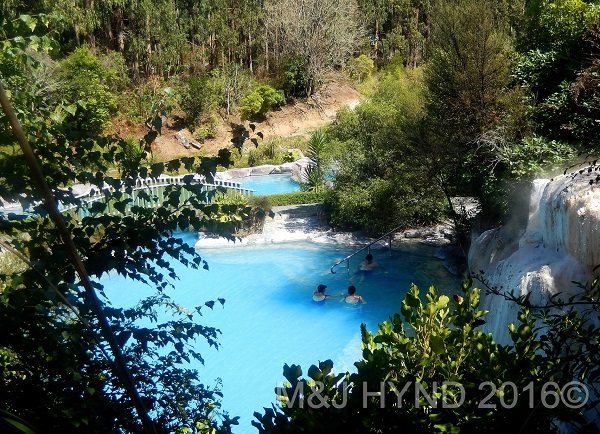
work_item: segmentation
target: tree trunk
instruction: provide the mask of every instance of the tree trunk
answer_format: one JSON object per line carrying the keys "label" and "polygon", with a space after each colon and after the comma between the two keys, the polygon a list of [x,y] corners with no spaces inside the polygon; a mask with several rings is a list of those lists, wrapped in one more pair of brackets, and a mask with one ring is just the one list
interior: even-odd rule
{"label": "tree trunk", "polygon": [[269,72],[269,52],[268,35],[268,31],[265,31],[265,73],[268,74]]}
{"label": "tree trunk", "polygon": [[139,84],[140,78],[140,74],[139,57],[139,53],[136,51],[133,56],[133,67],[134,81]]}
{"label": "tree trunk", "polygon": [[[92,29],[88,28],[87,30],[86,28],[86,40],[93,52],[95,50],[96,46],[96,40],[93,27]],[[86,7],[86,13],[91,13],[94,9],[94,0],[86,0],[85,9]]]}
{"label": "tree trunk", "polygon": [[80,30],[79,25],[75,23],[74,26],[75,38],[76,44],[78,47],[81,46],[80,35]]}
{"label": "tree trunk", "polygon": [[379,48],[379,27],[380,23],[378,18],[376,18],[375,23],[375,38],[374,42],[373,55],[376,61],[376,63],[379,59],[379,52],[378,54]]}
{"label": "tree trunk", "polygon": [[424,53],[424,58],[428,59],[429,55],[429,50],[431,39],[431,25],[430,14],[425,14],[425,24],[426,22],[425,31]]}
{"label": "tree trunk", "polygon": [[248,54],[248,65],[249,71],[251,76],[254,75],[253,70],[252,46],[252,37],[250,32],[247,38]]}
{"label": "tree trunk", "polygon": [[217,66],[217,59],[216,38],[213,32],[209,37],[209,66],[211,69]]}
{"label": "tree trunk", "polygon": [[116,23],[117,43],[117,47],[116,47],[119,52],[123,53],[125,49],[125,35],[124,12],[121,7],[118,7],[116,13]]}
{"label": "tree trunk", "polygon": [[105,39],[104,45],[109,47],[112,50],[116,50],[115,35],[113,31],[113,20],[111,19],[108,19],[104,20],[104,41]]}
{"label": "tree trunk", "polygon": [[151,33],[150,18],[148,15],[145,22],[146,28],[145,30],[146,34],[146,39],[144,69],[145,73],[148,78],[152,73],[151,62],[152,48],[152,44],[150,36]]}
{"label": "tree trunk", "polygon": [[409,44],[411,53],[411,68],[416,68],[418,61],[419,56],[418,51],[419,47],[418,46],[418,42],[420,38],[420,32],[418,31],[419,25],[419,9],[415,7],[415,21],[414,32],[413,36],[412,43]]}

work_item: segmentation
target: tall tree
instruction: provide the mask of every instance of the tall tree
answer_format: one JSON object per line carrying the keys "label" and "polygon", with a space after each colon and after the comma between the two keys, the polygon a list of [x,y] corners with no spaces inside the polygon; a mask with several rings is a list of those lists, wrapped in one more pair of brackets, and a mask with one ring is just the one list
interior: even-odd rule
{"label": "tall tree", "polygon": [[426,69],[425,78],[429,93],[427,125],[434,134],[427,133],[424,137],[427,148],[438,158],[440,171],[437,178],[447,195],[466,194],[481,197],[486,210],[496,209],[496,187],[492,187],[495,174],[489,171],[490,161],[495,157],[484,147],[479,146],[479,141],[482,136],[499,125],[506,116],[512,102],[520,103],[518,98],[512,98],[508,88],[510,81],[511,43],[505,32],[505,23],[501,21],[495,11],[495,2],[490,0],[450,0],[442,3],[434,10],[432,35],[435,51]]}
{"label": "tall tree", "polygon": [[342,65],[356,49],[362,31],[358,21],[358,9],[355,0],[267,0],[265,4],[265,24],[269,32],[270,43],[273,53],[279,56],[280,61],[293,59],[299,61],[303,72],[305,93],[308,97],[323,83],[326,73],[334,67]]}
{"label": "tall tree", "polygon": [[383,26],[386,22],[391,11],[391,0],[359,0],[358,5],[362,15],[369,24],[369,28],[373,33],[368,35],[371,47],[371,56],[375,59],[379,58],[380,54],[380,49]]}
{"label": "tall tree", "polygon": [[535,117],[539,133],[549,138],[562,140],[579,147],[600,150],[600,126],[597,121],[600,115],[600,81],[598,77],[600,66],[600,8],[596,2],[585,2],[581,0],[536,0],[528,3],[526,10],[526,23],[525,30],[519,39],[518,46],[522,56],[515,70],[515,75],[520,85],[530,92],[535,102]]}
{"label": "tall tree", "polygon": [[464,142],[471,140],[495,125],[501,116],[503,105],[503,94],[510,81],[510,59],[511,45],[502,28],[495,18],[492,1],[458,0],[446,2],[436,9],[435,15],[434,40],[436,51],[426,70],[426,81],[430,94],[429,108],[439,121],[452,127],[453,134],[457,140]]}

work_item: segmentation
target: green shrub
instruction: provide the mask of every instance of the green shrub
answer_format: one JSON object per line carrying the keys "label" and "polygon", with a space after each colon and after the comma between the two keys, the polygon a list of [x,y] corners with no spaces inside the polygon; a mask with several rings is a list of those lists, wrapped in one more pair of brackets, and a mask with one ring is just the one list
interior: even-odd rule
{"label": "green shrub", "polygon": [[298,97],[306,96],[306,86],[307,82],[306,73],[305,60],[298,58],[288,60],[282,65],[280,73],[283,81],[282,85],[287,95]]}
{"label": "green shrub", "polygon": [[215,137],[218,131],[219,125],[219,121],[215,113],[210,113],[203,117],[203,121],[201,125],[196,128],[194,132],[194,137],[201,141]]}
{"label": "green shrub", "polygon": [[294,162],[300,159],[301,158],[301,154],[299,150],[296,150],[292,149],[287,151],[283,157],[283,162]]}
{"label": "green shrub", "polygon": [[[200,129],[205,129],[199,133],[205,136],[204,138],[210,137],[211,125],[214,113],[224,102],[223,94],[224,90],[223,84],[219,79],[209,75],[206,75],[199,78],[190,76],[183,92],[181,106],[188,116],[188,123],[190,130],[194,132]],[[202,125],[206,123],[210,126]]]}
{"label": "green shrub", "polygon": [[352,79],[362,83],[366,78],[370,76],[373,71],[375,67],[373,60],[367,56],[362,54],[357,58],[353,58],[348,61],[347,67],[349,72]]}
{"label": "green shrub", "polygon": [[266,197],[268,200],[269,207],[280,206],[299,205],[303,204],[320,203],[324,202],[326,194],[325,192],[295,192],[289,193],[265,196],[256,196],[251,200],[264,200],[261,198]]}
{"label": "green shrub", "polygon": [[263,99],[262,112],[270,111],[274,108],[283,105],[285,102],[285,98],[283,92],[275,89],[268,85],[265,84],[257,86],[256,90]]}
{"label": "green shrub", "polygon": [[110,123],[111,116],[116,112],[116,97],[110,91],[109,85],[114,83],[117,79],[117,72],[104,67],[99,60],[86,47],[82,47],[77,49],[59,64],[59,78],[63,82],[59,92],[59,96],[77,107],[70,120],[77,125],[79,129],[92,133],[101,133]]}
{"label": "green shrub", "polygon": [[240,110],[242,119],[250,119],[261,111],[261,108],[263,103],[263,99],[259,93],[255,91],[253,91],[241,97],[240,106]]}
{"label": "green shrub", "polygon": [[282,92],[275,89],[271,86],[266,84],[260,84],[242,98],[240,104],[240,110],[243,119],[250,119],[258,115],[263,115],[271,110],[275,107],[279,106],[285,103],[285,99]]}
{"label": "green shrub", "polygon": [[284,160],[278,140],[269,140],[262,143],[256,148],[250,150],[248,154],[248,166],[253,167],[266,164],[273,164],[275,165],[282,164]]}

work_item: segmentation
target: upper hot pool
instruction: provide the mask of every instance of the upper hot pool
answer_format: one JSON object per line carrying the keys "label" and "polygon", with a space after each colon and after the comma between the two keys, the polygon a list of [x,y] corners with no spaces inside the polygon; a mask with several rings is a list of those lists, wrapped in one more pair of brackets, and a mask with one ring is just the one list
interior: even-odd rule
{"label": "upper hot pool", "polygon": [[299,184],[291,180],[291,174],[273,174],[275,175],[253,176],[232,179],[229,181],[241,183],[242,187],[254,190],[256,190],[255,195],[269,195],[295,192],[301,189]]}

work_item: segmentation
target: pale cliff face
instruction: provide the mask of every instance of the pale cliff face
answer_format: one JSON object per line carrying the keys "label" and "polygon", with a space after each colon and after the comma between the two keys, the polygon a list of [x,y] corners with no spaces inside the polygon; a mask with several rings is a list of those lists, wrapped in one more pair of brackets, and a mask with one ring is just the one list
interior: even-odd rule
{"label": "pale cliff face", "polygon": [[[575,172],[549,180],[535,180],[532,186],[527,227],[524,231],[509,223],[503,227],[484,232],[474,242],[469,253],[469,267],[475,273],[484,271],[483,275],[490,285],[519,296],[529,294],[530,304],[547,304],[549,296],[560,292],[563,299],[582,292],[573,282],[589,283],[595,276],[592,268],[600,264],[600,185],[590,185],[590,181],[596,178],[598,171]],[[497,296],[490,295],[483,298],[482,308],[491,311],[487,318],[486,331],[492,331],[498,343],[507,344],[511,342],[506,328],[509,323],[515,323],[518,306]]]}

